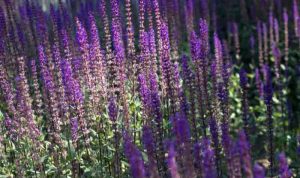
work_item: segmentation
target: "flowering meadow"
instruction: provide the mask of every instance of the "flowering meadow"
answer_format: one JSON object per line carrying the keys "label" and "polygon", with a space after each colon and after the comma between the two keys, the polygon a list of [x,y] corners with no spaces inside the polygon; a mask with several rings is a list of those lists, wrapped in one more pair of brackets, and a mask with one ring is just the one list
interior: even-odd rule
{"label": "flowering meadow", "polygon": [[59,0],[55,1],[19,0],[0,0],[0,178],[20,178],[24,177],[45,178],[171,178],[257,178],[271,177],[286,178],[300,177],[300,0]]}

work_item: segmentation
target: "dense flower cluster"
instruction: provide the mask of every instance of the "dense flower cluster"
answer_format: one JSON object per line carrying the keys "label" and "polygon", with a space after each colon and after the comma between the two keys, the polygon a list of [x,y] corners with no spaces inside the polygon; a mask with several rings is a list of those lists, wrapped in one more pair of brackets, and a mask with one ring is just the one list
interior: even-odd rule
{"label": "dense flower cluster", "polygon": [[[296,64],[299,68],[297,48],[300,42],[300,18],[297,0],[278,1],[239,1],[177,0],[123,0],[60,1],[52,4],[41,4],[32,0],[16,1],[6,0],[0,2],[0,177],[78,177],[191,178],[202,177],[206,178],[231,177],[261,178],[278,176],[282,178],[296,177],[300,175],[299,142],[299,82]],[[238,2],[238,19],[230,12],[235,10]]]}

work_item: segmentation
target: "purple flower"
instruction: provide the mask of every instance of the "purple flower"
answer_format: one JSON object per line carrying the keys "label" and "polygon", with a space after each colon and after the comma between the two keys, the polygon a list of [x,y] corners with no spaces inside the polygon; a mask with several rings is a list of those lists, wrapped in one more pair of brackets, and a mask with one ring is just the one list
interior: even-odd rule
{"label": "purple flower", "polygon": [[84,141],[86,146],[90,145],[89,144],[88,134],[90,132],[88,131],[85,119],[85,112],[83,107],[84,101],[84,97],[79,84],[77,80],[73,77],[72,69],[70,64],[67,60],[62,60],[61,62],[61,66],[63,82],[66,94],[66,96],[70,105],[71,111],[70,110],[71,116],[71,117],[75,118],[75,116],[78,120],[78,124],[80,129],[81,130],[84,137]]}
{"label": "purple flower", "polygon": [[48,128],[50,132],[51,130],[52,132],[54,141],[60,144],[61,140],[60,136],[59,135],[61,128],[60,129],[61,121],[59,115],[58,103],[57,102],[56,88],[54,83],[52,74],[47,66],[48,66],[48,62],[45,56],[43,46],[40,45],[38,48],[40,65],[41,67],[41,72],[44,84],[44,86],[47,92],[47,95],[49,103],[49,109],[52,119],[50,123],[51,123],[52,127]]}
{"label": "purple flower", "polygon": [[240,150],[240,154],[242,163],[243,170],[245,175],[247,178],[251,178],[253,177],[252,170],[252,165],[250,151],[250,146],[247,139],[245,132],[243,130],[239,132],[239,140],[238,142]]}
{"label": "purple flower", "polygon": [[219,140],[218,125],[216,120],[215,117],[211,117],[209,123],[210,131],[212,139],[214,150],[217,156],[216,159],[216,164],[219,160],[217,159],[219,159],[218,154],[219,156],[218,152],[220,148],[219,145],[220,147],[219,142]]}
{"label": "purple flower", "polygon": [[262,69],[264,63],[264,59],[263,56],[264,58],[263,54],[264,56],[263,45],[263,36],[261,22],[259,22],[261,21],[257,22],[257,29],[256,27],[258,36],[257,39],[258,37],[258,53],[259,65]]}
{"label": "purple flower", "polygon": [[223,60],[223,56],[222,51],[223,53],[222,46],[220,39],[219,39],[217,34],[214,34],[214,44],[215,50],[214,48],[215,55],[216,67],[216,71],[217,79],[221,79],[222,74]]}
{"label": "purple flower", "polygon": [[168,156],[167,161],[168,159],[168,165],[169,171],[171,175],[172,178],[179,178],[181,177],[179,173],[178,167],[176,161],[176,154],[174,146],[174,143],[172,142],[170,143],[169,144],[169,149]]}
{"label": "purple flower", "polygon": [[70,119],[71,131],[71,136],[73,144],[76,145],[76,143],[78,139],[78,121],[76,117]]}
{"label": "purple flower", "polygon": [[109,100],[108,111],[109,117],[112,122],[116,122],[118,114],[118,108],[116,104],[115,98],[113,97],[112,96]]}
{"label": "purple flower", "polygon": [[215,178],[217,177],[217,173],[215,165],[215,155],[214,151],[210,148],[210,143],[208,139],[204,138],[202,142],[203,148],[203,177],[206,178]]}
{"label": "purple flower", "polygon": [[99,98],[98,93],[99,92],[102,97],[106,94],[106,80],[105,76],[106,72],[104,67],[105,59],[101,51],[101,46],[96,23],[94,16],[90,12],[89,16],[90,28],[90,43],[89,47],[91,62],[90,60],[91,73],[93,76],[94,81],[91,83],[93,83],[93,87],[97,87],[91,91],[96,92],[93,94],[97,97],[95,99]]}
{"label": "purple flower", "polygon": [[193,165],[193,158],[191,152],[191,142],[190,144],[191,137],[189,124],[185,114],[183,113],[177,113],[169,120],[172,120],[173,128],[173,132],[175,136],[176,134],[176,144],[180,159],[182,159],[182,163],[186,166],[182,168],[184,176],[187,177],[193,177],[195,173]]}
{"label": "purple flower", "polygon": [[5,113],[4,115],[5,117],[4,121],[4,125],[10,138],[13,140],[11,141],[17,141],[17,139],[22,137],[23,136],[21,132],[20,133],[18,128],[20,127],[20,126],[16,120],[11,118],[9,115]]}
{"label": "purple flower", "polygon": [[299,26],[298,25],[299,21],[298,23],[299,16],[298,7],[297,0],[293,0],[293,16],[295,32],[296,37],[300,36],[299,35],[298,28]]}
{"label": "purple flower", "polygon": [[25,66],[24,59],[21,57],[17,59],[18,61],[18,75],[16,78],[16,87],[18,99],[18,105],[19,112],[21,117],[25,117],[26,119],[26,128],[29,133],[29,135],[32,140],[35,144],[38,144],[37,140],[36,140],[40,135],[41,134],[35,121],[32,108],[31,99],[29,95],[29,88],[27,79],[25,73]]}
{"label": "purple flower", "polygon": [[273,137],[274,139],[273,132],[273,123],[272,112],[273,114],[272,105],[272,101],[273,93],[272,80],[270,70],[268,66],[266,64],[265,67],[265,76],[264,93],[264,100],[267,107],[267,114],[266,112],[267,118],[268,131],[269,149],[269,153],[270,171],[270,175],[273,176],[274,172],[274,148]]}
{"label": "purple flower", "polygon": [[41,92],[40,92],[38,76],[36,64],[34,59],[33,61],[32,59],[31,64],[31,70],[33,83],[34,97],[34,101],[33,103],[36,114],[41,115],[42,113],[42,107],[43,105]]}
{"label": "purple flower", "polygon": [[203,160],[202,159],[203,155],[202,157],[201,143],[196,143],[195,142],[193,151],[194,159],[194,164],[197,175],[200,175],[202,170],[202,164]]}
{"label": "purple flower", "polygon": [[[13,88],[11,84],[8,79],[7,73],[1,60],[0,63],[0,86],[1,92],[3,95],[3,99],[5,100],[9,114],[14,114],[12,115],[17,116],[17,111],[14,104],[15,104],[15,95],[13,91]],[[16,118],[14,117],[14,119],[18,119]]]}
{"label": "purple flower", "polygon": [[195,31],[192,31],[190,35],[190,45],[191,53],[191,57],[194,62],[198,61],[200,56],[199,57],[200,53],[200,41],[197,35],[196,35]]}
{"label": "purple flower", "polygon": [[267,63],[268,63],[269,59],[269,51],[268,38],[268,34],[267,27],[266,23],[263,23],[262,27],[263,41],[263,46],[264,46],[263,50],[264,62]]}
{"label": "purple flower", "polygon": [[269,25],[270,29],[269,27],[270,41],[270,47],[274,42],[274,20],[273,13],[270,9],[269,16]]}
{"label": "purple flower", "polygon": [[141,153],[132,141],[132,140],[128,134],[129,133],[124,133],[124,150],[126,158],[130,161],[129,162],[131,170],[131,174],[133,178],[144,178],[145,176],[145,172],[144,161],[143,161]]}
{"label": "purple flower", "polygon": [[106,0],[100,0],[99,6],[100,16],[102,20],[103,18],[103,22],[105,37],[105,47],[107,54],[108,55],[112,55],[110,54],[111,52],[111,43],[112,45],[111,41],[110,26],[107,13],[106,10]]}
{"label": "purple flower", "polygon": [[290,178],[292,177],[292,173],[289,169],[289,167],[287,159],[284,153],[280,153],[279,156],[279,170],[280,178]]}
{"label": "purple flower", "polygon": [[202,0],[200,1],[201,7],[201,13],[202,11],[201,16],[201,18],[206,19],[204,20],[209,21],[209,1],[207,0]]}
{"label": "purple flower", "polygon": [[1,41],[2,39],[6,34],[5,35],[6,31],[6,21],[4,12],[2,7],[0,7],[0,31]]}
{"label": "purple flower", "polygon": [[162,124],[162,115],[160,107],[161,106],[159,93],[158,88],[157,79],[156,74],[151,73],[150,76],[150,82],[151,98],[151,106],[153,110],[153,114],[156,122],[158,124]]}
{"label": "purple flower", "polygon": [[263,88],[263,84],[261,80],[260,73],[259,69],[257,67],[255,70],[255,80],[256,88],[259,94],[260,98],[263,98],[263,91],[264,93]]}
{"label": "purple flower", "polygon": [[275,17],[274,22],[274,28],[275,40],[276,44],[278,44],[280,39],[278,38],[280,38],[279,33],[279,26],[278,21]]}
{"label": "purple flower", "polygon": [[254,178],[265,178],[265,172],[264,168],[257,163],[255,163],[253,170],[253,174]]}
{"label": "purple flower", "polygon": [[88,92],[91,90],[92,86],[91,81],[92,83],[92,79],[90,71],[90,65],[89,46],[87,33],[84,27],[77,17],[76,20],[76,29],[77,27],[76,36],[79,48],[81,54],[82,66],[83,78],[88,88]]}
{"label": "purple flower", "polygon": [[153,132],[151,128],[147,126],[144,126],[143,129],[143,142],[145,149],[146,149],[149,161],[149,165],[151,177],[157,178],[158,177],[159,177],[158,173],[156,157],[157,153],[156,152],[156,145],[152,132]]}
{"label": "purple flower", "polygon": [[78,82],[73,76],[72,70],[71,66],[69,62],[65,60],[62,60],[61,62],[61,66],[63,77],[63,81],[66,93],[68,98],[69,98],[69,102],[73,103],[73,104],[77,103],[78,104],[83,104],[84,100],[84,97],[81,91],[80,86]]}
{"label": "purple flower", "polygon": [[[283,16],[284,22],[284,45],[285,49],[284,47],[285,63],[287,67],[288,62],[289,48],[289,28],[288,30],[289,20],[287,10],[288,9],[284,8]],[[287,73],[287,68],[286,71]]]}
{"label": "purple flower", "polygon": [[[209,50],[209,28],[206,20],[202,19],[200,19],[199,22],[199,26],[200,36],[199,34],[200,40],[200,48],[201,46],[200,54],[201,60],[202,58],[205,62],[205,60],[208,54]],[[202,0],[205,1],[207,0]]]}
{"label": "purple flower", "polygon": [[182,144],[186,143],[190,141],[190,130],[188,121],[185,114],[183,113],[177,113],[173,116],[172,116],[170,120],[171,120],[173,128],[173,132],[176,137],[176,143],[178,144]]}
{"label": "purple flower", "polygon": [[272,53],[275,59],[275,68],[276,78],[279,79],[280,75],[280,65],[281,57],[281,53],[279,49],[276,44],[273,44],[272,47]]}
{"label": "purple flower", "polygon": [[[157,52],[156,48],[155,35],[155,31],[151,28],[148,33],[149,39],[148,37],[149,41],[149,48],[151,64],[151,68],[156,75],[157,73]],[[147,0],[149,1],[151,0]]]}
{"label": "purple flower", "polygon": [[139,30],[140,40],[141,38],[142,37],[145,30],[145,4],[144,0],[140,0],[138,1],[139,9]]}
{"label": "purple flower", "polygon": [[129,0],[125,0],[125,4],[126,18],[126,28],[127,44],[127,51],[129,55],[129,56],[134,55],[135,51],[134,42],[134,31],[132,22],[132,18],[131,1]]}
{"label": "purple flower", "polygon": [[138,77],[139,85],[139,92],[143,106],[143,111],[145,115],[145,117],[149,116],[149,115],[151,111],[151,98],[150,91],[147,85],[147,82],[144,75],[142,74],[141,73]]}

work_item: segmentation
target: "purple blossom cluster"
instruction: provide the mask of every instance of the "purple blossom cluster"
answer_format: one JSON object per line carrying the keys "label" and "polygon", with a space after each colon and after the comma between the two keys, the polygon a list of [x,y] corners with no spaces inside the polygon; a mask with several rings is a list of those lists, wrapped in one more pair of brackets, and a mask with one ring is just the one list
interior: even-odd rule
{"label": "purple blossom cluster", "polygon": [[282,178],[298,177],[299,171],[299,118],[292,113],[299,104],[299,92],[292,91],[298,87],[293,66],[297,57],[291,49],[300,44],[300,20],[297,0],[249,2],[244,0],[239,1],[239,20],[229,12],[237,6],[233,2],[200,0],[123,0],[59,1],[48,6],[31,0],[16,1],[6,0],[0,3],[0,168],[0,175],[11,177],[78,177],[191,178],[202,177],[207,178],[230,177],[262,178],[278,176]]}

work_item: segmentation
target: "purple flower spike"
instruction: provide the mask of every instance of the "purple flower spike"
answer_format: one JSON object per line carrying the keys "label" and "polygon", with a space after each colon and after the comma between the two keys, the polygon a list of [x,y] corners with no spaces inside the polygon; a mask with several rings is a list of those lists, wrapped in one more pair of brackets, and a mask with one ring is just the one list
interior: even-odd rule
{"label": "purple flower spike", "polygon": [[215,34],[214,37],[215,56],[216,64],[216,74],[218,79],[221,79],[223,62],[223,56],[222,52],[223,54],[222,46],[221,42],[217,34]]}
{"label": "purple flower spike", "polygon": [[131,138],[128,133],[124,133],[124,142],[125,155],[129,161],[131,172],[133,178],[145,178],[145,168],[141,153],[138,149],[134,144]]}
{"label": "purple flower spike", "polygon": [[267,114],[266,112],[267,117],[268,131],[269,151],[269,155],[270,169],[270,175],[273,176],[274,172],[274,144],[273,146],[274,133],[273,128],[274,130],[272,114],[273,112],[273,106],[272,102],[273,92],[272,79],[269,67],[266,65],[265,64],[264,71],[265,75],[264,94],[265,105],[267,106]]}
{"label": "purple flower spike", "polygon": [[280,178],[290,178],[292,177],[292,173],[289,169],[289,165],[288,164],[287,159],[284,153],[280,153],[279,156],[279,170]]}
{"label": "purple flower spike", "polygon": [[198,37],[195,32],[196,31],[192,31],[190,35],[190,43],[191,53],[191,57],[194,62],[198,61],[200,56],[199,57],[200,53],[200,41]]}
{"label": "purple flower spike", "polygon": [[149,161],[149,171],[151,175],[151,177],[156,178],[160,177],[159,176],[158,173],[156,157],[156,150],[154,138],[152,133],[152,129],[150,127],[146,126],[144,126],[143,129],[143,143],[145,148],[146,148]]}
{"label": "purple flower spike", "polygon": [[115,99],[114,97],[111,97],[109,101],[108,109],[109,117],[112,122],[115,122],[117,120],[118,110]]}
{"label": "purple flower spike", "polygon": [[71,129],[71,136],[73,144],[76,145],[76,143],[78,139],[78,121],[76,117],[70,119]]}
{"label": "purple flower spike", "polygon": [[272,52],[275,59],[275,68],[276,78],[279,79],[280,75],[280,65],[281,57],[281,53],[279,49],[276,44],[273,44],[272,47]]}
{"label": "purple flower spike", "polygon": [[265,172],[264,168],[257,163],[255,163],[253,170],[253,174],[254,178],[265,178]]}
{"label": "purple flower spike", "polygon": [[178,174],[178,169],[176,161],[176,154],[174,146],[174,143],[172,142],[170,143],[169,144],[168,160],[168,167],[172,178],[179,178],[181,177],[179,173]]}
{"label": "purple flower spike", "polygon": [[295,32],[296,36],[299,37],[298,27],[300,26],[298,26],[299,20],[298,22],[299,17],[299,13],[298,8],[297,0],[293,0],[293,16]]}
{"label": "purple flower spike", "polygon": [[255,73],[255,80],[256,88],[259,94],[260,98],[263,98],[263,91],[264,93],[263,88],[263,84],[260,76],[260,72],[258,68],[256,68]]}
{"label": "purple flower spike", "polygon": [[217,173],[215,165],[215,155],[214,151],[210,148],[210,145],[209,140],[205,139],[202,141],[203,147],[204,145],[203,152],[203,177],[206,178],[217,178]]}
{"label": "purple flower spike", "polygon": [[[199,22],[200,40],[201,50],[200,55],[201,59],[205,59],[208,54],[209,50],[209,28],[206,20],[202,19],[201,18]],[[204,0],[202,1],[207,1],[205,0]]]}
{"label": "purple flower spike", "polygon": [[89,91],[92,87],[91,83],[92,81],[90,70],[90,62],[89,49],[89,45],[88,40],[87,33],[84,27],[77,17],[76,20],[76,29],[77,27],[76,35],[79,48],[81,54],[82,62],[82,70],[85,82],[87,83],[85,84],[89,87]]}
{"label": "purple flower spike", "polygon": [[246,135],[244,131],[240,131],[239,134],[239,144],[240,152],[242,163],[243,170],[245,175],[247,178],[251,178],[253,177],[252,170],[252,166],[250,152],[250,148]]}

